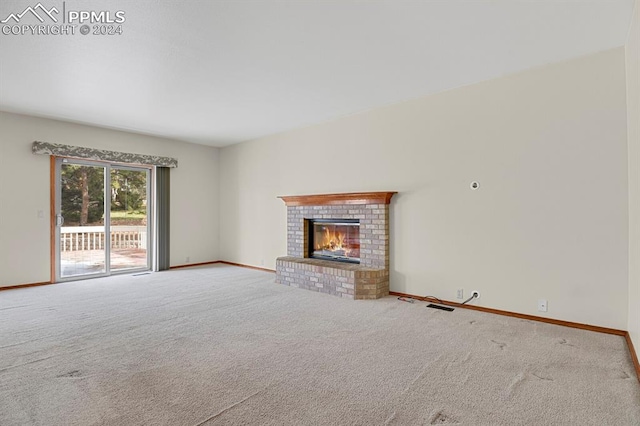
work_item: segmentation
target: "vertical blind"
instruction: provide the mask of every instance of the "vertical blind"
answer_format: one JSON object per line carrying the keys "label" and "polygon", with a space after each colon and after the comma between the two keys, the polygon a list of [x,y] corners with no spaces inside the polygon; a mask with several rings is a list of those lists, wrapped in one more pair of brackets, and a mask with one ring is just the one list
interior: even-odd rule
{"label": "vertical blind", "polygon": [[169,269],[170,265],[170,168],[166,167],[156,167],[156,194],[157,224],[156,237],[157,235],[157,258],[156,269],[160,271]]}

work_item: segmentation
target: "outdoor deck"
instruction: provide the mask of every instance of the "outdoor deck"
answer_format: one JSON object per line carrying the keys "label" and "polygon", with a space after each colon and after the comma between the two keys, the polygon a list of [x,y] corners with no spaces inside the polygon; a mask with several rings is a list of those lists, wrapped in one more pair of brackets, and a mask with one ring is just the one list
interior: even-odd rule
{"label": "outdoor deck", "polygon": [[[104,227],[96,226],[88,227],[61,227],[60,257],[61,277],[67,277],[105,272],[105,242]],[[119,226],[111,228],[110,245],[110,270],[113,271],[147,267],[147,226]]]}

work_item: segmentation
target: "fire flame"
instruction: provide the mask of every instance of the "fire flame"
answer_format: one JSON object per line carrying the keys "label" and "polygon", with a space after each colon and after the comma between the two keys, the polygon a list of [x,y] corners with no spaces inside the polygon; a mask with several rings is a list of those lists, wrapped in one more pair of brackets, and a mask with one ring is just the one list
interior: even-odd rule
{"label": "fire flame", "polygon": [[344,235],[338,231],[330,232],[329,228],[325,227],[324,231],[323,240],[319,244],[319,249],[334,251],[346,249],[346,247],[343,247]]}
{"label": "fire flame", "polygon": [[340,227],[336,226],[324,226],[321,233],[316,234],[315,250],[320,251],[325,251],[330,252],[334,255],[359,258],[360,254],[359,252],[360,246],[357,238],[349,237],[348,232],[346,231],[341,232]]}

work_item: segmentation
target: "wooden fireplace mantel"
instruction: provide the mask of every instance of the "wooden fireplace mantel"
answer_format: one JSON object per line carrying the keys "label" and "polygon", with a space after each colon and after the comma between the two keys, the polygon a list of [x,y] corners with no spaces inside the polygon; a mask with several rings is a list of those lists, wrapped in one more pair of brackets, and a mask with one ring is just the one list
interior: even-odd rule
{"label": "wooden fireplace mantel", "polygon": [[396,191],[388,192],[369,192],[349,193],[327,194],[304,195],[278,196],[285,202],[286,206],[302,206],[341,205],[349,204],[351,205],[374,204],[389,204],[393,195],[397,193]]}

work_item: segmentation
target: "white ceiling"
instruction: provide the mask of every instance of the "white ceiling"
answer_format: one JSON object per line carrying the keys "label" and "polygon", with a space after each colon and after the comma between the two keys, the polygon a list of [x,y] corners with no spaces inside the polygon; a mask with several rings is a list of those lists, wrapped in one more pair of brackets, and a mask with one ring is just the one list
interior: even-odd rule
{"label": "white ceiling", "polygon": [[[121,36],[58,36],[0,35],[0,108],[4,110],[150,134],[210,145],[222,146],[336,118],[380,106],[623,45],[627,36],[634,0],[376,1],[149,1],[100,0],[91,2],[66,0],[66,10],[123,10],[127,15]],[[38,0],[0,1],[0,20],[37,4]],[[44,6],[62,8],[62,0],[41,0]]]}

